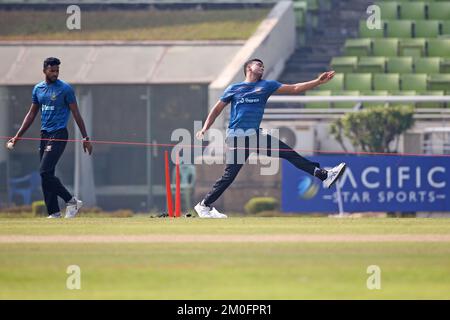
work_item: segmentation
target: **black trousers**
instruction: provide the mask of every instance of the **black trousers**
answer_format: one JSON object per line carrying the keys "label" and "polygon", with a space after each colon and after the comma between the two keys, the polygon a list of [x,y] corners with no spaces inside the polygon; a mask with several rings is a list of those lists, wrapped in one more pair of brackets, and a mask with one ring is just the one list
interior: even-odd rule
{"label": "black trousers", "polygon": [[[243,165],[247,160],[250,154],[255,152],[259,154],[263,154],[272,157],[278,157],[287,160],[296,167],[314,176],[314,172],[315,168],[320,168],[320,163],[312,162],[303,157],[286,144],[273,136],[259,132],[256,136],[251,137],[229,137],[226,141],[228,148],[226,158],[235,160],[232,162],[228,161],[223,175],[216,181],[211,190],[204,198],[204,204],[209,206],[216,201],[235,179]],[[251,139],[256,139],[257,145],[256,150],[252,146]]]}
{"label": "black trousers", "polygon": [[[45,131],[41,131],[41,139],[45,139],[40,141],[40,172],[42,183],[42,188],[45,202],[49,216],[50,215],[61,211],[58,204],[58,196],[62,198],[66,203],[71,200],[72,196],[68,190],[64,187],[59,179],[55,175],[55,168],[66,147],[68,136],[68,131],[64,128],[50,133]],[[56,141],[52,139],[60,139],[64,141]]]}

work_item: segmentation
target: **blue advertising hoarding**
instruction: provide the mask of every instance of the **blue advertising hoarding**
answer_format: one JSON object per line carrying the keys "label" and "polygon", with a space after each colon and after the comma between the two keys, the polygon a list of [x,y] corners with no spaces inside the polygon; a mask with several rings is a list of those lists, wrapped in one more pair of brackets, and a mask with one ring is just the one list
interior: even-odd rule
{"label": "blue advertising hoarding", "polygon": [[[450,159],[446,157],[420,156],[388,156],[322,156],[308,157],[309,160],[320,163],[322,167],[330,168],[342,162],[347,162],[347,168],[339,183],[344,212],[381,212],[394,211],[403,212],[432,211],[441,212],[450,211]],[[338,212],[337,193],[336,185],[326,190],[321,181],[298,169],[287,161],[283,159],[282,170],[282,211],[287,212],[326,212],[331,213]]]}

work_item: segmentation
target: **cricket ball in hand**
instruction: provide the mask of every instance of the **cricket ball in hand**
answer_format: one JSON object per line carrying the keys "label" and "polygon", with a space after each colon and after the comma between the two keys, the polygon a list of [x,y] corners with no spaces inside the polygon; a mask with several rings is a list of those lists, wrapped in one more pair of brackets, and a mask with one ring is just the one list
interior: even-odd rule
{"label": "cricket ball in hand", "polygon": [[14,146],[15,145],[11,142],[8,142],[6,146],[8,148],[6,149],[13,150]]}

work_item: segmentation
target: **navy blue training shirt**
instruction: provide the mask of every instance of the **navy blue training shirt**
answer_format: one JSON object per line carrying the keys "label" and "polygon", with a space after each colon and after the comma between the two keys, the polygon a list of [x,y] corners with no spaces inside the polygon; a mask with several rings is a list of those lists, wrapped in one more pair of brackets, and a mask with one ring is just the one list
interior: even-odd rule
{"label": "navy blue training shirt", "polygon": [[58,80],[53,83],[47,83],[43,81],[37,84],[34,88],[32,94],[32,102],[39,105],[41,112],[41,129],[49,132],[53,132],[60,129],[66,128],[70,113],[69,104],[76,103],[76,99],[74,91],[70,85],[61,80]]}
{"label": "navy blue training shirt", "polygon": [[[224,92],[220,99],[223,102],[227,103],[231,102],[230,119],[227,132],[227,136],[233,136],[248,135],[249,132],[253,133],[258,132],[261,121],[263,116],[266,103],[268,99],[275,91],[279,89],[282,84],[280,82],[271,80],[261,80],[256,82],[242,82],[230,85]],[[243,134],[243,131],[247,131],[248,132]]]}

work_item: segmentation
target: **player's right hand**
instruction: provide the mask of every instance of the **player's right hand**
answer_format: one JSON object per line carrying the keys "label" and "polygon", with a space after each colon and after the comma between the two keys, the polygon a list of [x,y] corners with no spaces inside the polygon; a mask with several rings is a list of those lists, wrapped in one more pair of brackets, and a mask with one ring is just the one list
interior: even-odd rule
{"label": "player's right hand", "polygon": [[196,137],[198,140],[202,140],[204,137],[204,132],[205,131],[201,130],[196,133]]}
{"label": "player's right hand", "polygon": [[18,137],[14,136],[16,137],[14,137],[9,140],[8,140],[6,145],[9,145],[7,144],[12,143],[13,147],[14,147],[18,140]]}

